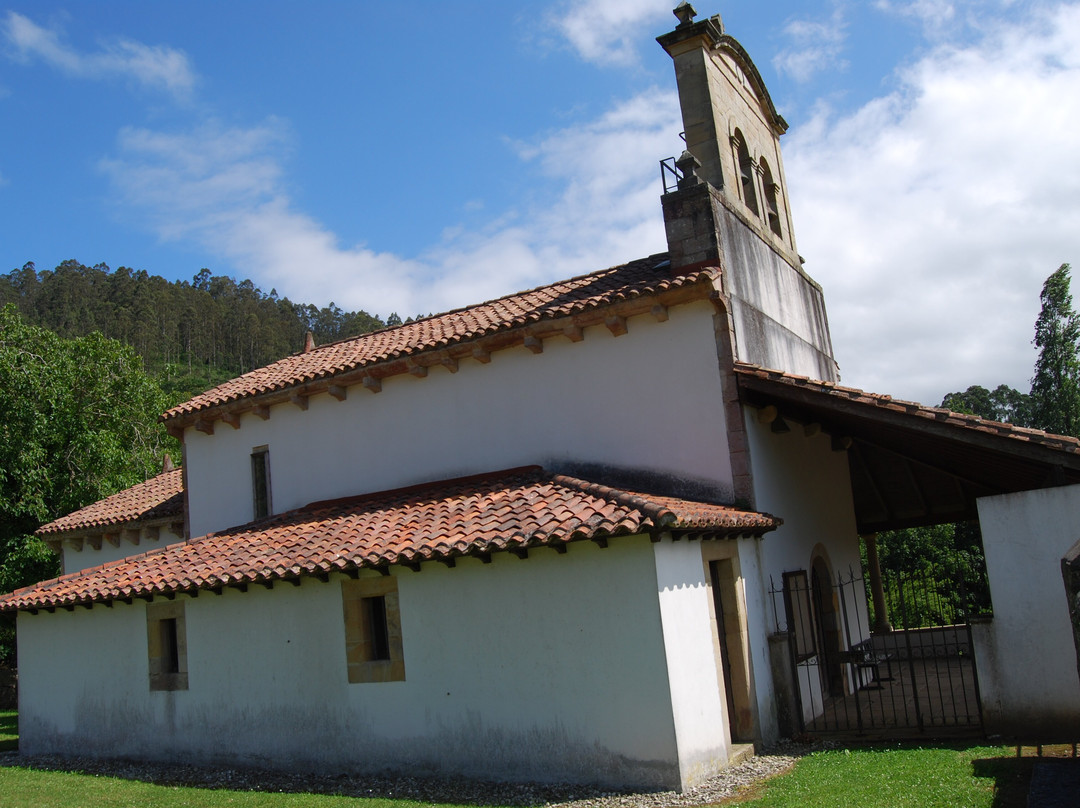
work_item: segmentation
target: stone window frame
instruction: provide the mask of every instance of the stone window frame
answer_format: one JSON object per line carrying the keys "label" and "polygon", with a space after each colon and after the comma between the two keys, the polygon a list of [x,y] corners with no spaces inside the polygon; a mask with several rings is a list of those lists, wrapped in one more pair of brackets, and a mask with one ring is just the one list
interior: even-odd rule
{"label": "stone window frame", "polygon": [[188,689],[188,678],[185,603],[176,600],[172,601],[147,604],[146,613],[147,625],[149,687],[151,691],[175,691]]}
{"label": "stone window frame", "polygon": [[391,576],[342,580],[342,596],[348,683],[405,681],[405,673],[399,599],[396,577]]}

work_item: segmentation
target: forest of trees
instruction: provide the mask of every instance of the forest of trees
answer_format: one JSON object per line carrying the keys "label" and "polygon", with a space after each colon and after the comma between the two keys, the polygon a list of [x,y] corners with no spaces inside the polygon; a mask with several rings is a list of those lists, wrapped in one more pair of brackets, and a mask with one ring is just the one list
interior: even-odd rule
{"label": "forest of trees", "polygon": [[66,339],[98,332],[132,347],[174,403],[183,400],[211,386],[300,350],[309,330],[318,345],[402,322],[395,313],[386,322],[363,311],[345,312],[333,303],[321,308],[279,297],[274,289],[265,294],[249,280],[239,282],[203,269],[190,281],[168,281],[161,277],[125,267],[112,270],[102,263],[89,267],[69,259],[52,270],[37,270],[33,262],[0,276],[0,306],[13,303],[26,324],[45,328]]}

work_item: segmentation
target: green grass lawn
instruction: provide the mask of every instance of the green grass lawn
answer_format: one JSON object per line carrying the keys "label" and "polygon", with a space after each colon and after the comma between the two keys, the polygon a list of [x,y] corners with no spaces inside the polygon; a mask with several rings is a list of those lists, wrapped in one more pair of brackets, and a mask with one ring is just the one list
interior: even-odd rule
{"label": "green grass lawn", "polygon": [[739,805],[757,808],[784,808],[790,806],[857,806],[861,808],[900,808],[907,806],[954,808],[1023,808],[1027,803],[1026,796],[1034,758],[1015,758],[1015,747],[954,745],[893,745],[823,751],[802,758],[791,772],[767,782],[741,801]]}
{"label": "green grass lawn", "polygon": [[[722,804],[769,808],[804,806],[856,806],[860,808],[902,808],[906,806],[964,808],[1024,808],[1034,758],[1015,758],[1015,746],[895,745],[821,751],[801,758],[793,770]],[[86,774],[34,770],[18,767],[0,767],[0,804],[5,808],[128,808],[133,805],[160,808],[408,808],[429,804],[400,800],[356,798],[332,795],[250,792],[159,785]],[[17,749],[17,713],[0,710],[0,751]]]}
{"label": "green grass lawn", "polygon": [[61,772],[36,771],[19,768],[0,768],[0,803],[6,808],[155,808],[295,808],[414,808],[424,804],[400,800],[351,798],[331,795],[249,792],[152,785],[141,782]]}
{"label": "green grass lawn", "polygon": [[16,750],[18,742],[17,715],[16,711],[0,710],[0,752]]}

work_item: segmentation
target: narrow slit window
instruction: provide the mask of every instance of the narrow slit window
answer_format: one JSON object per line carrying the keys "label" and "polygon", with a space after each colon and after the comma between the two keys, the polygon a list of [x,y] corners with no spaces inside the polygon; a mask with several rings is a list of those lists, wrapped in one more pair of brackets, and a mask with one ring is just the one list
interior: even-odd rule
{"label": "narrow slit window", "polygon": [[272,511],[271,506],[271,496],[269,458],[268,447],[258,447],[251,453],[251,462],[253,493],[253,518],[259,519],[270,515]]}
{"label": "narrow slit window", "polygon": [[389,635],[387,621],[385,596],[363,598],[364,607],[370,632],[369,661],[384,660],[390,660]]}
{"label": "narrow slit window", "polygon": [[177,618],[166,618],[158,622],[160,632],[161,650],[160,673],[174,674],[179,672],[179,652]]}

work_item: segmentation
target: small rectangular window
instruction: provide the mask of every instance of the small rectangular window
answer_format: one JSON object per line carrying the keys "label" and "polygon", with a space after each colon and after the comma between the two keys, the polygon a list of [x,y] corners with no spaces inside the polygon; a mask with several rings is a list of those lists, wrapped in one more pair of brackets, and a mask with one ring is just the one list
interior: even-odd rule
{"label": "small rectangular window", "polygon": [[369,661],[384,660],[390,660],[389,641],[385,596],[366,597],[361,600],[366,614],[371,639],[369,647],[370,657]]}
{"label": "small rectangular window", "polygon": [[159,621],[161,649],[160,668],[162,673],[170,674],[179,673],[179,655],[177,625],[177,618],[167,618]]}
{"label": "small rectangular window", "polygon": [[148,665],[150,691],[188,690],[186,625],[183,600],[148,604],[146,610],[147,619]]}
{"label": "small rectangular window", "polygon": [[253,518],[258,519],[268,516],[272,513],[269,457],[268,447],[264,446],[253,449],[251,456],[252,481],[253,489]]}
{"label": "small rectangular window", "polygon": [[405,675],[400,614],[396,577],[381,577],[342,581],[342,590],[348,679],[349,683],[404,681]]}

